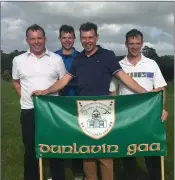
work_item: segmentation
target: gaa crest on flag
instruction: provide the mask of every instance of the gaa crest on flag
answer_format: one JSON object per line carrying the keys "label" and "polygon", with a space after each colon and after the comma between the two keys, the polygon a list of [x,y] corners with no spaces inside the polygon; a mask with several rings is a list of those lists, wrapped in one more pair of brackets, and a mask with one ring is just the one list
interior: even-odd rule
{"label": "gaa crest on flag", "polygon": [[79,125],[84,133],[94,139],[99,139],[107,135],[112,129],[114,125],[115,121],[115,100],[83,100],[81,101],[77,100],[78,117],[78,121]]}

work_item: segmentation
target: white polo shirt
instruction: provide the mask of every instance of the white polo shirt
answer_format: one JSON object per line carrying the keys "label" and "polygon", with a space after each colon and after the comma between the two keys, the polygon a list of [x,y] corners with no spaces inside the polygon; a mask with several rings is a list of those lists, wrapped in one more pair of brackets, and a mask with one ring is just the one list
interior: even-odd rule
{"label": "white polo shirt", "polygon": [[[44,53],[42,57],[38,58],[28,50],[27,52],[15,57],[14,57],[13,61],[12,72],[12,76],[14,80],[20,80],[21,88],[21,97],[20,99],[21,109],[30,109],[34,107],[32,99],[31,94],[34,90],[42,90],[46,89],[55,83],[56,81],[64,76],[66,72],[64,64],[62,59],[61,56],[49,51],[46,49],[45,55]],[[53,95],[58,95],[58,93],[54,93],[56,94],[50,94]]]}
{"label": "white polo shirt", "polygon": [[[148,91],[150,91],[154,88],[163,87],[167,85],[158,65],[154,60],[145,57],[142,54],[141,59],[136,65],[133,65],[128,61],[127,56],[122,60],[119,63],[124,71],[126,73],[136,81],[137,83]],[[134,94],[135,92],[128,88],[120,81],[115,77],[114,76],[110,85],[110,92],[115,92],[113,91],[119,90],[119,94],[122,95],[130,94]]]}

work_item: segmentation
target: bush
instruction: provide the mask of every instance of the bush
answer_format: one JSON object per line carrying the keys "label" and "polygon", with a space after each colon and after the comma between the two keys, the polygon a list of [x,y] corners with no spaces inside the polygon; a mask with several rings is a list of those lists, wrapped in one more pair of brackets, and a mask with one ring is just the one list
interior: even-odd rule
{"label": "bush", "polygon": [[3,73],[2,77],[4,81],[10,82],[12,79],[11,75],[10,74],[9,70],[5,70]]}

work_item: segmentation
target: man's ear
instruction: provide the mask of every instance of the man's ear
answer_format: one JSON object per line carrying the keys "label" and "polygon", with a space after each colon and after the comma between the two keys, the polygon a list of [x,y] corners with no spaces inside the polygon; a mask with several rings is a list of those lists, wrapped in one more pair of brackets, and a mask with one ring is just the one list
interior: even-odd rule
{"label": "man's ear", "polygon": [[26,36],[26,42],[29,46],[29,42]]}
{"label": "man's ear", "polygon": [[144,41],[142,40],[141,47],[142,49],[144,42]]}
{"label": "man's ear", "polygon": [[125,47],[128,48],[128,45],[126,40],[125,43]]}
{"label": "man's ear", "polygon": [[99,39],[99,34],[97,34],[97,42]]}

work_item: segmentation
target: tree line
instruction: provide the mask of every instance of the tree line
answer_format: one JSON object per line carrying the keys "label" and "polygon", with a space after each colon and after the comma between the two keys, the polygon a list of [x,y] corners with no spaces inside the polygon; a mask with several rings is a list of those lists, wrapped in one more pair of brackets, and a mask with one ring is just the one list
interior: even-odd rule
{"label": "tree line", "polygon": [[[144,48],[142,50],[143,55],[156,61],[158,64],[166,81],[170,81],[174,79],[174,57],[175,56],[171,55],[158,56],[155,49],[147,46],[144,46]],[[12,68],[12,61],[14,57],[23,53],[27,51],[22,51],[14,50],[13,52],[6,54],[8,53],[4,53],[1,49],[1,76],[3,80],[7,81],[11,81],[12,77],[11,78]],[[124,58],[125,56],[126,55],[122,55],[120,56],[116,56],[118,61]]]}

